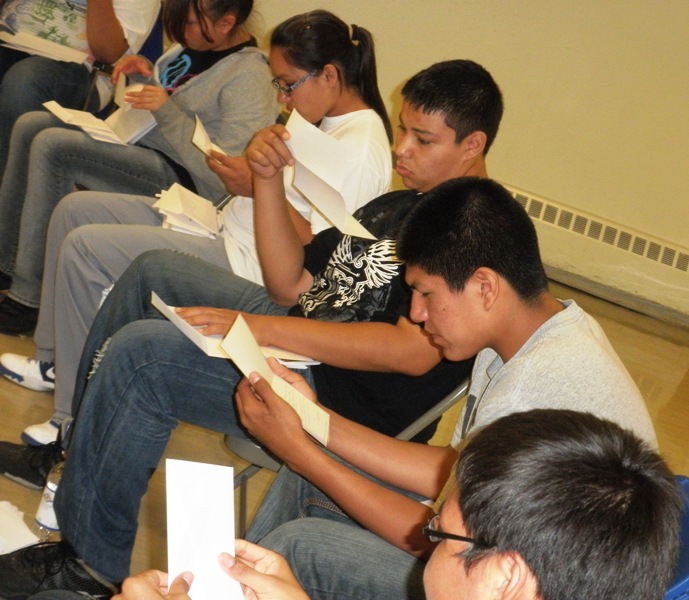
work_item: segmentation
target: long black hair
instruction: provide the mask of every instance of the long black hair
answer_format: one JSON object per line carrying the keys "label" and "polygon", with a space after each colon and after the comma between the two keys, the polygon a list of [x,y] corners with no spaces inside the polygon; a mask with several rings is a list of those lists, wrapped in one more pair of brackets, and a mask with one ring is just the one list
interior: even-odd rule
{"label": "long black hair", "polygon": [[320,71],[327,63],[336,66],[346,87],[356,89],[364,102],[379,115],[384,124],[389,140],[392,141],[392,127],[378,87],[374,42],[369,30],[352,24],[351,36],[349,26],[337,16],[325,10],[316,10],[291,17],[276,27],[271,36],[270,46],[281,48],[290,64],[305,71]]}

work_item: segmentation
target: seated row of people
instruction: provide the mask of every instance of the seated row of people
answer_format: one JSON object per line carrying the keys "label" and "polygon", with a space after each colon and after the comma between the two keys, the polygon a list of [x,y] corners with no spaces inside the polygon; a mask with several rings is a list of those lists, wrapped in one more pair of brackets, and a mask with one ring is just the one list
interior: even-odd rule
{"label": "seated row of people", "polygon": [[[160,122],[137,146],[124,147],[95,141],[81,131],[51,128],[39,134],[29,163],[64,166],[42,169],[47,177],[56,172],[64,174],[65,186],[50,196],[48,181],[36,182],[31,202],[25,203],[12,286],[7,299],[0,304],[0,332],[21,332],[34,327],[36,309],[31,309],[31,323],[24,323],[16,304],[28,297],[30,306],[41,306],[35,336],[35,359],[6,353],[0,359],[0,373],[33,389],[55,388],[55,414],[46,422],[28,427],[24,436],[28,444],[54,441],[60,421],[70,415],[75,376],[84,341],[103,296],[136,256],[149,249],[168,248],[195,255],[251,281],[261,283],[262,276],[255,249],[251,188],[235,182],[251,177],[246,158],[237,158],[255,128],[275,122],[274,91],[261,69],[269,69],[265,64],[253,66],[260,55],[242,41],[242,49],[200,75],[179,86],[166,103],[152,112]],[[278,98],[346,146],[354,159],[347,166],[343,195],[349,212],[387,190],[391,180],[390,125],[377,84],[375,53],[371,34],[359,26],[351,40],[348,25],[330,13],[320,11],[289,19],[274,30],[271,37],[270,68],[280,89]],[[155,192],[175,181],[175,174],[149,140],[153,135],[164,140],[171,156],[186,158],[178,161],[192,176],[203,196],[218,199],[227,190],[243,188],[247,195],[235,197],[223,211],[223,234],[216,239],[196,237],[161,227],[162,215],[153,208]],[[290,215],[304,243],[328,224],[292,185],[292,168],[284,169],[285,191],[292,207]],[[218,155],[206,164],[202,154],[189,143],[196,113],[207,123],[210,137],[233,157]],[[14,244],[2,235],[2,228],[19,230],[18,224],[2,216],[2,208],[16,210],[17,196],[4,193],[18,178],[10,178],[0,188],[0,266]],[[147,196],[82,191],[57,202],[76,182],[89,181],[88,189],[143,193]],[[169,28],[180,19],[171,2],[166,4],[165,23]],[[157,179],[149,162],[159,163],[164,173]],[[38,122],[52,121],[46,113],[31,113]],[[210,90],[202,81],[220,83],[220,90]],[[202,54],[223,57],[227,52],[207,50]],[[41,212],[40,226],[26,216]],[[196,105],[182,102],[191,94],[196,98]],[[169,128],[162,123],[172,110]],[[32,235],[23,235],[24,226],[31,229]],[[302,80],[300,86],[282,84]],[[159,89],[148,85],[142,93]],[[223,64],[231,71],[219,71]]]}
{"label": "seated row of people", "polygon": [[[472,61],[455,60],[434,65],[412,77],[404,87],[395,165],[409,191],[388,193],[367,203],[354,214],[377,239],[367,241],[329,228],[305,239],[287,199],[285,168],[294,164],[281,124],[256,133],[245,153],[252,174],[255,241],[264,286],[244,278],[228,269],[179,252],[156,250],[139,255],[115,283],[90,327],[76,368],[71,409],[75,419],[66,439],[43,447],[0,443],[0,471],[40,488],[50,467],[66,457],[64,474],[54,502],[64,541],[28,548],[0,558],[0,596],[19,599],[53,588],[109,597],[128,575],[140,500],[179,420],[218,431],[255,437],[285,463],[249,531],[248,538],[285,556],[309,597],[423,598],[422,572],[440,534],[425,538],[421,528],[435,514],[423,500],[440,498],[466,436],[513,412],[553,408],[590,412],[632,431],[650,448],[656,448],[655,434],[641,395],[597,324],[572,301],[561,301],[550,295],[531,218],[504,188],[487,178],[485,156],[496,135],[502,114],[502,93],[488,72]],[[208,334],[225,334],[241,312],[259,341],[309,355],[321,363],[300,375],[274,364],[275,373],[322,405],[330,414],[330,435],[326,452],[302,431],[298,415],[255,374],[244,380],[231,362],[207,357],[150,304],[152,290],[178,309],[178,315]],[[440,447],[396,440],[392,437],[464,379],[476,354],[469,394],[451,445]],[[293,95],[327,83],[327,64],[319,71],[290,72]],[[666,585],[677,537],[669,534],[652,594]],[[670,483],[665,504],[669,514],[663,534],[677,529],[677,489]],[[489,541],[474,521],[459,530]],[[302,36],[315,28],[310,15],[300,16]],[[623,587],[597,597],[623,597]],[[540,583],[543,574],[524,557]],[[230,400],[236,387],[236,413]],[[533,436],[524,423],[527,444]]]}

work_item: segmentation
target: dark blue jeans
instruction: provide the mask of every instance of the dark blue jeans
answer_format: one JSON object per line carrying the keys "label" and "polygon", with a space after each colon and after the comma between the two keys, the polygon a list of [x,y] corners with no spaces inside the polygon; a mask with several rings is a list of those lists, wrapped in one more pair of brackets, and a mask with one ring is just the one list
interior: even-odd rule
{"label": "dark blue jeans", "polygon": [[[44,110],[43,103],[54,99],[65,108],[82,109],[90,86],[90,72],[84,65],[28,55],[9,48],[0,47],[0,181],[4,172],[11,133],[15,122],[23,114],[31,111]],[[93,93],[89,110],[97,110],[100,103],[99,94]]]}
{"label": "dark blue jeans", "polygon": [[150,304],[151,291],[155,291],[167,304],[178,306],[202,305],[232,308],[254,313],[284,315],[287,309],[273,304],[264,288],[190,256],[170,251],[153,251],[141,255],[117,282],[97,315],[86,343],[77,378],[73,410],[75,420],[68,443],[68,460],[54,504],[64,538],[88,564],[112,582],[119,582],[129,574],[130,557],[135,538],[140,501],[147,488],[149,478],[163,454],[172,430],[183,420],[215,431],[245,435],[237,423],[232,394],[241,376],[230,361],[206,356]]}

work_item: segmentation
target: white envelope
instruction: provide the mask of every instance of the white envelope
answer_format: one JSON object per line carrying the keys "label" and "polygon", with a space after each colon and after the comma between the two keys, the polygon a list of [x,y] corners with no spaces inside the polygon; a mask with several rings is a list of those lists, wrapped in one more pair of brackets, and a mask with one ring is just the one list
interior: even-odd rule
{"label": "white envelope", "polygon": [[194,578],[189,594],[195,600],[215,600],[219,598],[242,600],[243,596],[240,585],[223,571],[218,560],[220,554],[224,551],[234,556],[234,500],[233,469],[229,467],[186,461],[166,459],[166,470],[168,561],[168,571],[171,583],[181,572],[188,571],[193,572]]}

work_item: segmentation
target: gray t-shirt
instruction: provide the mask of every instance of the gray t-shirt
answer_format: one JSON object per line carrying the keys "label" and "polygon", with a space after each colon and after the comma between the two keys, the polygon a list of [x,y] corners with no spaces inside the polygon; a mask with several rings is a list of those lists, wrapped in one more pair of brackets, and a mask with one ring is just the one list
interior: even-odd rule
{"label": "gray t-shirt", "polygon": [[563,301],[565,309],[551,318],[536,331],[506,364],[491,348],[479,352],[474,366],[468,400],[457,423],[451,444],[456,448],[464,435],[472,429],[483,426],[507,414],[539,408],[566,409],[588,412],[614,422],[634,432],[656,449],[657,441],[652,423],[642,396],[598,323],[571,300]]}

